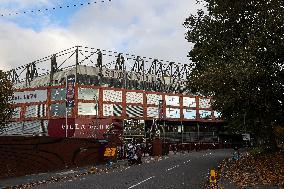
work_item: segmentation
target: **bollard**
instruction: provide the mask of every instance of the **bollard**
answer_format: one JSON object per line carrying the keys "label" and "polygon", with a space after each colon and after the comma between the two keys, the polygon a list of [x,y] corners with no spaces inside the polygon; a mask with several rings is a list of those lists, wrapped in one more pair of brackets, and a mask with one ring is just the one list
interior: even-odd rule
{"label": "bollard", "polygon": [[90,174],[94,174],[97,173],[97,168],[96,167],[92,167],[89,171]]}
{"label": "bollard", "polygon": [[210,188],[213,188],[211,189],[216,188],[217,188],[217,174],[214,169],[211,169],[210,172],[209,183],[210,181]]}

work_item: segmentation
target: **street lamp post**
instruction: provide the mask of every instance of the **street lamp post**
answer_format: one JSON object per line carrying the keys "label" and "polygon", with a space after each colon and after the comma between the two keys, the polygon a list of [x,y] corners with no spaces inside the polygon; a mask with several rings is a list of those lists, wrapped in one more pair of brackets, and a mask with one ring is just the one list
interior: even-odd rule
{"label": "street lamp post", "polygon": [[181,127],[182,139],[182,145],[183,143],[183,122],[181,120]]}
{"label": "street lamp post", "polygon": [[163,126],[163,142],[165,145],[165,121],[164,119]]}
{"label": "street lamp post", "polygon": [[66,96],[65,111],[65,125],[66,123],[65,128],[65,136],[67,139],[68,135],[68,130],[67,132],[68,126],[68,115],[67,100],[67,94],[68,90],[67,92],[68,88],[68,82],[67,73],[66,75],[66,79],[65,77],[66,82],[66,86],[65,91],[66,89]]}
{"label": "street lamp post", "polygon": [[199,141],[200,135],[199,124],[197,122],[198,135],[198,143]]}
{"label": "street lamp post", "polygon": [[[94,98],[96,105],[95,106],[96,114],[96,118],[95,116],[96,121],[95,125],[94,130],[95,131],[97,130],[95,129],[98,129],[98,112],[99,104],[97,95],[95,93]],[[96,132],[95,133],[94,131],[94,135],[96,139]]]}

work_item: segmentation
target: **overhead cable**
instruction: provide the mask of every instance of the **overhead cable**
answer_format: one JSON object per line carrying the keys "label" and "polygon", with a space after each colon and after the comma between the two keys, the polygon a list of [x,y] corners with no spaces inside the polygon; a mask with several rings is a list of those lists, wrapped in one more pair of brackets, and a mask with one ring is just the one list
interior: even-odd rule
{"label": "overhead cable", "polygon": [[2,15],[0,12],[1,17],[12,16],[23,14],[32,13],[36,13],[52,10],[52,11],[56,10],[60,10],[65,8],[78,7],[88,5],[99,3],[111,2],[110,1],[112,0],[102,0],[100,1],[95,1],[84,3],[79,3],[75,4],[75,3],[71,5],[69,4],[70,5],[58,6],[59,7],[46,8],[23,11],[6,13],[2,13]]}

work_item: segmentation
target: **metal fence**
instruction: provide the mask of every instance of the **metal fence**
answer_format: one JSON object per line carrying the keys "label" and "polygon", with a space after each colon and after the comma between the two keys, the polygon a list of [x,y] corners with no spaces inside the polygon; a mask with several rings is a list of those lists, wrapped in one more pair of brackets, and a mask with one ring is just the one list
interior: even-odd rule
{"label": "metal fence", "polygon": [[165,136],[162,133],[160,137],[163,138],[165,137],[166,140],[172,141],[189,142],[198,142],[196,141],[205,142],[217,142],[218,140],[218,134],[217,136],[216,132],[182,132],[184,133],[178,132],[167,132],[166,131]]}

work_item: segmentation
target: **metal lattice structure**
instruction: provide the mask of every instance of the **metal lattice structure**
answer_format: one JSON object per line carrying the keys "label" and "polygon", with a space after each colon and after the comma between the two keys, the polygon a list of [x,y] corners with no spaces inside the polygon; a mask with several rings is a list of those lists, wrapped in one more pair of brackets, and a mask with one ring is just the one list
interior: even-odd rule
{"label": "metal lattice structure", "polygon": [[[126,53],[120,53],[115,51],[91,48],[89,47],[76,46],[56,53],[20,67],[8,71],[9,77],[15,85],[20,85],[23,87],[29,87],[33,81],[41,78],[44,76],[48,77],[48,85],[51,86],[60,81],[61,78],[55,78],[56,74],[65,70],[75,69],[76,76],[78,73],[78,82],[89,79],[85,76],[89,74],[78,72],[78,67],[86,66],[95,68],[99,71],[96,75],[99,85],[105,84],[114,85],[118,87],[141,89],[168,92],[180,93],[187,92],[186,81],[190,70],[188,65],[179,63],[161,60],[145,57],[133,55]],[[106,70],[107,72],[116,71],[120,74],[117,79],[122,83],[118,83],[105,74]],[[139,75],[139,80],[132,81],[129,75],[133,74]],[[147,76],[151,76],[155,79],[146,82]]]}

